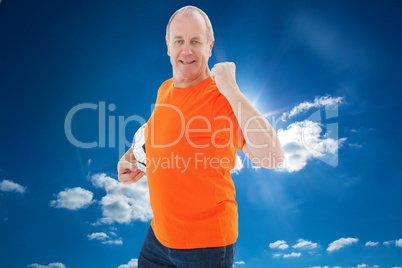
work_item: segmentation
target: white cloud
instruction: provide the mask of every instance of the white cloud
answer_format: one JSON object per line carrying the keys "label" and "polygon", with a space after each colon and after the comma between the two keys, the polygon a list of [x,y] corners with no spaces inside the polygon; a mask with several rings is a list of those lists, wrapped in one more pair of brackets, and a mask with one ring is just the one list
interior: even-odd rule
{"label": "white cloud", "polygon": [[116,236],[118,235],[114,232],[110,232],[110,235]]}
{"label": "white cloud", "polygon": [[91,240],[105,240],[111,237],[108,236],[108,235],[102,232],[98,233],[93,233],[90,235],[88,235],[88,239]]}
{"label": "white cloud", "polygon": [[398,247],[402,247],[402,238],[400,239],[395,241],[395,245]]}
{"label": "white cloud", "polygon": [[321,256],[321,253],[320,255],[318,251],[308,251],[308,254],[312,255],[315,256],[313,255],[317,256]]}
{"label": "white cloud", "polygon": [[302,239],[298,239],[298,243],[297,244],[293,246],[293,248],[310,249],[312,249],[317,248],[318,244],[316,243],[314,243],[310,241]]}
{"label": "white cloud", "polygon": [[350,148],[351,147],[358,148],[358,149],[362,149],[364,147],[360,144],[348,144]]}
{"label": "white cloud", "polygon": [[138,259],[132,259],[128,262],[128,264],[121,265],[117,268],[137,268],[138,266]]}
{"label": "white cloud", "polygon": [[19,184],[9,180],[3,180],[0,184],[0,189],[1,191],[10,192],[24,193],[26,191],[26,187],[23,186]]}
{"label": "white cloud", "polygon": [[[122,239],[121,238],[115,239],[114,240],[110,238],[107,234],[102,232],[97,232],[99,233],[92,233],[92,234],[87,236],[89,240],[96,240],[103,241],[100,243],[104,244],[113,245],[122,245],[123,243]],[[113,235],[116,235],[114,232]]]}
{"label": "white cloud", "polygon": [[338,250],[348,245],[350,245],[359,241],[357,238],[341,238],[329,244],[329,246],[327,249],[327,251],[333,252],[332,251]]}
{"label": "white cloud", "polygon": [[278,130],[278,137],[281,143],[285,156],[285,161],[282,170],[286,170],[290,172],[298,171],[302,169],[306,166],[309,159],[314,158],[322,159],[326,158],[330,159],[335,157],[340,146],[341,147],[346,140],[346,138],[337,139],[333,139],[325,135],[321,135],[322,129],[320,123],[307,120],[300,122],[296,122],[289,125],[286,130]]}
{"label": "white cloud", "polygon": [[340,97],[334,98],[330,96],[324,96],[318,97],[319,96],[315,97],[314,102],[309,102],[307,101],[300,104],[294,107],[293,108],[289,113],[284,113],[283,115],[284,119],[293,117],[299,114],[307,111],[312,108],[319,108],[336,104],[342,104],[343,97]]}
{"label": "white cloud", "polygon": [[229,172],[232,173],[238,174],[241,169],[243,169],[243,165],[244,167],[241,157],[238,155],[236,155],[236,160],[234,169],[233,169]]}
{"label": "white cloud", "polygon": [[87,207],[91,202],[93,197],[93,193],[89,191],[79,187],[74,187],[76,188],[68,188],[63,191],[59,192],[57,196],[57,200],[54,200],[50,201],[50,206],[58,208],[64,208],[72,210],[75,210]]}
{"label": "white cloud", "polygon": [[284,250],[288,248],[289,248],[289,247],[284,240],[279,240],[273,243],[270,243],[269,246],[271,248],[278,248]]}
{"label": "white cloud", "polygon": [[34,264],[28,265],[28,267],[41,268],[66,268],[66,266],[62,263],[51,263],[48,265],[40,265],[36,263]]}
{"label": "white cloud", "polygon": [[[301,121],[295,122],[287,126],[286,130],[278,129],[278,136],[285,154],[285,162],[277,171],[286,171],[293,172],[301,170],[306,166],[309,159],[314,158],[318,159],[332,166],[338,166],[338,150],[348,138],[338,138],[337,123],[331,123],[326,126],[327,132],[322,134],[323,126],[321,123],[321,114],[319,109],[305,120]],[[289,112],[283,114],[282,121],[286,121],[287,118],[291,118],[301,113],[303,113],[313,108],[318,109],[325,108],[327,118],[336,117],[338,114],[338,105],[342,104],[343,97],[333,97],[328,95],[326,96],[317,96],[312,103],[307,101],[297,105]]]}
{"label": "white cloud", "polygon": [[123,242],[121,238],[113,240],[111,240],[103,241],[102,244],[115,245],[123,245]]}
{"label": "white cloud", "polygon": [[[325,266],[323,267],[319,266],[316,266],[312,267],[308,267],[311,268],[331,268],[329,266]],[[336,268],[336,266],[332,267],[335,268]]]}
{"label": "white cloud", "polygon": [[367,247],[373,247],[378,245],[379,243],[380,242],[375,242],[369,241],[364,245]]}
{"label": "white cloud", "polygon": [[383,242],[383,244],[387,246],[391,245],[394,241],[392,240],[387,241]]}
{"label": "white cloud", "polygon": [[284,253],[283,258],[294,258],[302,256],[301,255],[301,253],[297,253],[293,252],[290,254],[285,254]]}
{"label": "white cloud", "polygon": [[99,203],[102,207],[103,218],[98,221],[97,224],[112,224],[113,222],[124,223],[128,223],[134,220],[138,220],[144,222],[151,220],[153,216],[150,205],[148,185],[145,175],[139,182],[129,185],[125,185],[110,177],[106,176],[106,174],[96,174],[91,177],[92,184],[96,187],[103,188],[106,192],[106,196],[103,197]]}
{"label": "white cloud", "polygon": [[238,265],[243,265],[246,263],[243,261],[237,261],[233,264]]}
{"label": "white cloud", "polygon": [[362,265],[357,265],[357,268],[364,268],[369,267],[365,264],[360,264]]}

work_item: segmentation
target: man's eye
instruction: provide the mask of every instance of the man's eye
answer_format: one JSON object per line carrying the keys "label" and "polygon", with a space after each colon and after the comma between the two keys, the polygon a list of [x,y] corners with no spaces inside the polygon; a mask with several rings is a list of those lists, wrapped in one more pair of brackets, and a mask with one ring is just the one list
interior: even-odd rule
{"label": "man's eye", "polygon": [[193,44],[199,44],[199,41],[195,41],[194,39]]}
{"label": "man's eye", "polygon": [[178,44],[182,43],[182,40],[177,40],[174,42]]}

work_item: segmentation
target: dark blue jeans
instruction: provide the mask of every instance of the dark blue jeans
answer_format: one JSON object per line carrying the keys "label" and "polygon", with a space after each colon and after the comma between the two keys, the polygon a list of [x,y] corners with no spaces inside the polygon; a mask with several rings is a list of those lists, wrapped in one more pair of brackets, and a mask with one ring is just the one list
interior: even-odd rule
{"label": "dark blue jeans", "polygon": [[227,246],[206,248],[188,249],[174,249],[166,247],[159,242],[155,236],[151,226],[150,226],[146,235],[138,260],[138,268],[157,268],[168,267],[175,268],[173,267],[182,268],[232,268],[235,256],[236,243]]}

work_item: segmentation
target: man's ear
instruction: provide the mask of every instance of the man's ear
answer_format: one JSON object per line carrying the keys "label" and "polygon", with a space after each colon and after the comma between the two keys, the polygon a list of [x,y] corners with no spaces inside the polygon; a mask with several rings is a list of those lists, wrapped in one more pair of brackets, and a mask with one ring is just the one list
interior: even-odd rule
{"label": "man's ear", "polygon": [[167,40],[166,39],[167,51],[168,56],[170,56],[169,44]]}
{"label": "man's ear", "polygon": [[212,49],[214,44],[214,40],[211,41],[209,47],[210,45],[209,50],[209,57],[213,56],[212,55]]}

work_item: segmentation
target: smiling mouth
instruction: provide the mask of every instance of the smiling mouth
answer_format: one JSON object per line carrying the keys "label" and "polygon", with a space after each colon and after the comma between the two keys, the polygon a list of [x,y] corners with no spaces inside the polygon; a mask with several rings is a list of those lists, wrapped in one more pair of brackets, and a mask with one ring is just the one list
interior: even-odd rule
{"label": "smiling mouth", "polygon": [[186,61],[180,60],[181,63],[185,65],[189,65],[193,63],[195,63],[195,59],[194,61]]}

